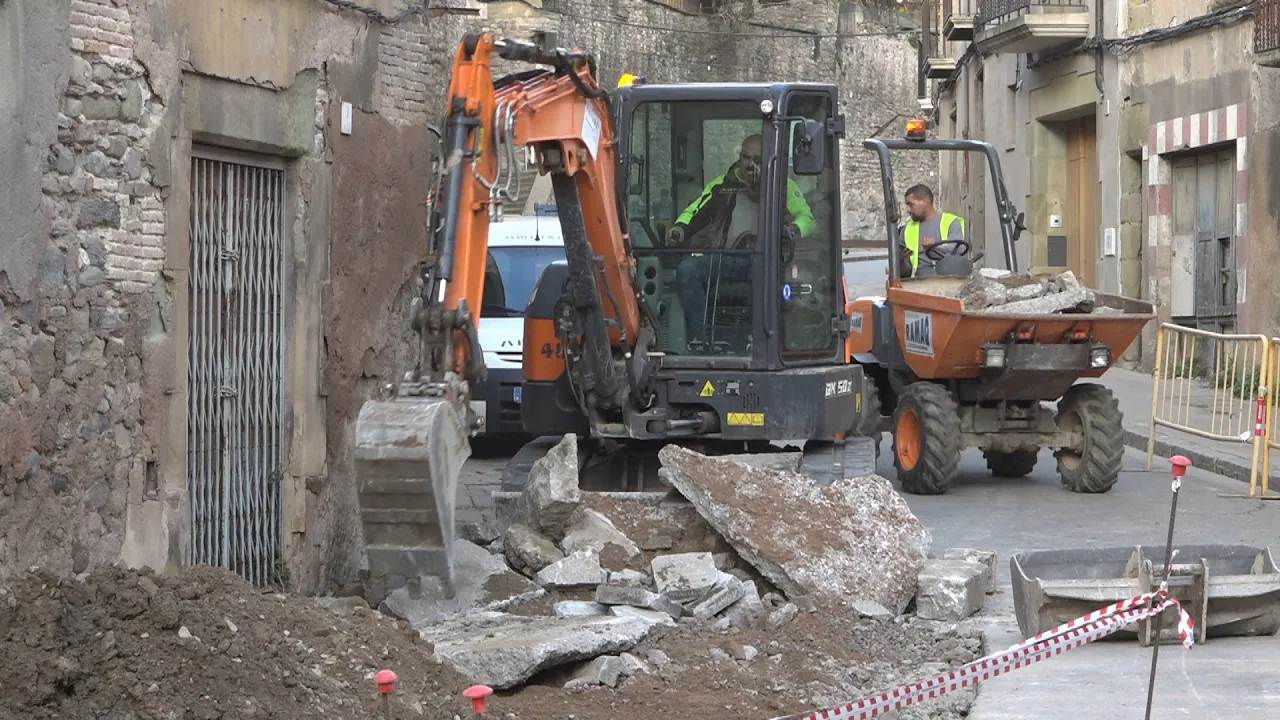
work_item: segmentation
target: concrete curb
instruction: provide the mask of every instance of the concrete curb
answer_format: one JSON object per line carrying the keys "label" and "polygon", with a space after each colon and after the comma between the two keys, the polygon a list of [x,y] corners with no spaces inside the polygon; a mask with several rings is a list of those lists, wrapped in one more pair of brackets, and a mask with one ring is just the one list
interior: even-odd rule
{"label": "concrete curb", "polygon": [[[1251,466],[1238,461],[1215,457],[1192,449],[1185,443],[1176,444],[1157,439],[1155,446],[1155,455],[1166,460],[1173,455],[1182,455],[1190,459],[1194,468],[1206,471],[1246,483],[1250,482]],[[1125,429],[1124,434],[1124,443],[1131,448],[1146,452],[1149,440],[1149,433]]]}

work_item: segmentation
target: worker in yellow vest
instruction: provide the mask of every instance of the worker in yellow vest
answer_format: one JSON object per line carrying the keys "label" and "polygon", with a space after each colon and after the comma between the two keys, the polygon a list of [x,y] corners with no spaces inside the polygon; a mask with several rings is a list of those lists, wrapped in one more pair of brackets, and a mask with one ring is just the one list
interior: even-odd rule
{"label": "worker in yellow vest", "polygon": [[[902,277],[910,277],[916,274],[923,251],[934,244],[945,241],[965,239],[964,220],[959,216],[937,210],[934,204],[934,194],[928,186],[918,183],[905,192],[905,202],[910,220],[902,229],[900,237],[901,273]],[[950,252],[954,252],[958,246],[951,246]]]}

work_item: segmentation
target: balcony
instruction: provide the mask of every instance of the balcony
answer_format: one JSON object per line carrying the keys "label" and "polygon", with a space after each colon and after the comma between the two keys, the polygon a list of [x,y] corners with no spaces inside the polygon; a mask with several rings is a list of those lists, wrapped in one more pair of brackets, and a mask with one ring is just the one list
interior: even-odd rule
{"label": "balcony", "polygon": [[920,81],[921,87],[920,95],[924,96],[924,85],[929,80],[942,80],[950,78],[955,72],[962,49],[961,43],[947,41],[939,31],[952,11],[953,6],[964,4],[965,0],[928,0],[921,5]]}
{"label": "balcony", "polygon": [[1280,0],[1257,0],[1255,8],[1255,19],[1253,43],[1254,60],[1257,64],[1268,67],[1280,67]]}
{"label": "balcony", "polygon": [[944,39],[950,42],[971,42],[974,38],[975,16],[972,9],[972,5],[976,4],[977,0],[943,0],[944,6],[944,14],[942,27]]}
{"label": "balcony", "polygon": [[978,14],[975,20],[975,44],[983,54],[1015,54],[1038,53],[1065,49],[1090,37],[1093,23],[1090,10],[1085,0],[977,0]]}

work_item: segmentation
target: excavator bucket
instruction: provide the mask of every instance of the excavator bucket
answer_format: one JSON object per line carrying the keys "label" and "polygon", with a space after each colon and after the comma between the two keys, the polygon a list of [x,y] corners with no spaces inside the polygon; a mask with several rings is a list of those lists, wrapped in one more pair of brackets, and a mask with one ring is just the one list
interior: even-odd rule
{"label": "excavator bucket", "polygon": [[470,455],[465,404],[443,397],[410,396],[364,403],[358,416],[355,432],[355,476],[367,567],[362,573],[365,594],[372,606],[378,607],[392,591],[405,586],[414,594],[422,577],[436,577],[449,595],[453,589],[452,545],[455,534],[456,487],[463,464]]}

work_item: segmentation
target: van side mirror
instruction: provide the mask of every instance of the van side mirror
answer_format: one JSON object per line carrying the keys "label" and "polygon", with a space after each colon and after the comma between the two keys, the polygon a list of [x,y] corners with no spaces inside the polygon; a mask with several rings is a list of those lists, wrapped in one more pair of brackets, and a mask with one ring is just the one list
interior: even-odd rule
{"label": "van side mirror", "polygon": [[826,130],[824,124],[814,120],[806,119],[795,132],[792,147],[792,168],[796,175],[805,176],[812,176],[821,174],[825,170],[826,156],[825,144],[826,136]]}

